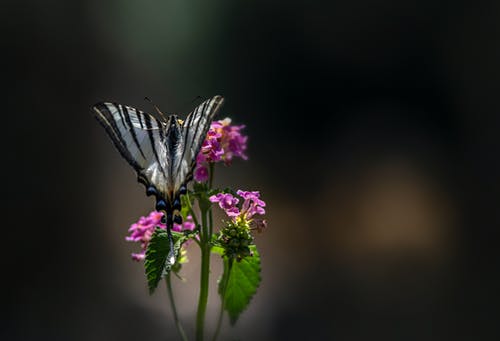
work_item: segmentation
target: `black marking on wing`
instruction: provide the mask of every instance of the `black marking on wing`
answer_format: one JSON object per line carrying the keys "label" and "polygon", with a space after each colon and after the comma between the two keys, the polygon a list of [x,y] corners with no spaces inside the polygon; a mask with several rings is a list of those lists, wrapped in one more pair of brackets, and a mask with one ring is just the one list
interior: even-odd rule
{"label": "black marking on wing", "polygon": [[165,174],[163,167],[160,162],[160,160],[155,146],[155,142],[153,134],[152,126],[150,117],[145,117],[145,121],[150,142],[151,148],[155,157],[157,162],[161,168],[162,172]]}
{"label": "black marking on wing", "polygon": [[141,115],[139,110],[135,109],[136,111],[136,115],[138,118],[141,130],[142,129],[144,129],[144,126],[142,120],[142,115]]}
{"label": "black marking on wing", "polygon": [[156,187],[161,195],[165,195],[169,186],[168,179],[165,170],[169,160],[160,137],[160,131],[164,132],[164,123],[158,121],[152,116],[133,108],[107,102],[94,105],[95,116],[105,129],[115,146],[126,161],[135,169],[138,174],[138,180],[147,187],[151,185]]}
{"label": "black marking on wing", "polygon": [[[123,106],[123,115],[125,116],[125,120],[129,128],[128,128],[131,134],[135,144],[140,153],[142,157],[146,160],[146,157],[140,145],[134,128],[133,128],[131,120],[129,115],[128,110],[126,106]],[[140,117],[138,114],[138,116],[140,122]]]}
{"label": "black marking on wing", "polygon": [[101,115],[97,115],[96,117],[101,125],[103,126],[110,136],[116,138],[112,138],[113,143],[130,165],[137,171],[141,171],[143,168],[138,163],[132,156],[130,152],[127,148],[125,142],[114,118],[108,107],[104,104],[99,104],[95,106],[97,112]]}
{"label": "black marking on wing", "polygon": [[[196,165],[196,158],[201,148],[203,142],[210,127],[213,118],[223,102],[223,98],[220,96],[214,96],[214,97],[200,104],[188,117],[184,123],[183,127],[184,139],[185,144],[181,160],[189,158],[185,153],[189,152],[194,154],[190,156],[190,160],[186,160],[190,168],[186,175],[186,182],[192,179],[192,173]],[[188,146],[188,137],[192,132],[190,144]],[[197,120],[194,127],[191,126],[196,118]]]}

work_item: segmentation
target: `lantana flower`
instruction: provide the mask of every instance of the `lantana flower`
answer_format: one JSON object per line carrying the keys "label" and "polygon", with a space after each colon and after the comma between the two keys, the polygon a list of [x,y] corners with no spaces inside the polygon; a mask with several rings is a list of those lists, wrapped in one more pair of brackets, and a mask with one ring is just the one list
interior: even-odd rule
{"label": "lantana flower", "polygon": [[[125,238],[128,241],[141,243],[141,251],[138,253],[132,253],[131,256],[133,260],[140,261],[145,259],[145,253],[150,240],[155,229],[158,227],[162,229],[166,229],[166,225],[161,222],[163,212],[153,211],[146,217],[141,217],[137,223],[132,224],[129,229],[130,235]],[[181,225],[174,222],[172,230],[178,232],[185,230],[195,230],[195,224],[191,215],[188,215]]]}
{"label": "lantana flower", "polygon": [[229,193],[219,193],[210,197],[209,200],[213,203],[218,203],[219,207],[224,211],[231,221],[226,221],[219,234],[218,241],[224,248],[226,256],[240,261],[245,257],[254,255],[249,246],[253,244],[253,238],[249,230],[256,230],[260,233],[267,225],[266,221],[260,218],[255,218],[256,215],[264,215],[266,203],[260,199],[260,193],[257,191],[246,191],[238,190],[236,194],[244,200],[239,206],[240,199]]}
{"label": "lantana flower", "polygon": [[208,163],[214,163],[223,161],[226,165],[230,165],[234,157],[238,157],[245,160],[248,158],[245,152],[247,148],[247,143],[248,137],[242,134],[240,131],[246,127],[243,125],[231,125],[231,118],[224,118],[226,119],[212,122],[210,129],[198,155],[196,160],[197,164],[194,174],[194,179],[199,182],[203,182],[207,181],[209,176],[208,167]]}
{"label": "lantana flower", "polygon": [[210,197],[209,200],[214,203],[218,203],[221,209],[223,209],[228,216],[234,221],[240,220],[251,221],[254,215],[264,215],[266,203],[260,199],[260,193],[257,191],[246,191],[238,190],[237,195],[244,199],[240,209],[237,205],[240,200],[229,193],[219,193]]}
{"label": "lantana flower", "polygon": [[240,213],[239,209],[236,205],[238,204],[239,200],[239,199],[234,197],[232,194],[226,193],[219,193],[215,195],[214,195],[209,198],[210,201],[214,203],[219,203],[220,208],[224,210],[227,215],[232,218],[237,217]]}

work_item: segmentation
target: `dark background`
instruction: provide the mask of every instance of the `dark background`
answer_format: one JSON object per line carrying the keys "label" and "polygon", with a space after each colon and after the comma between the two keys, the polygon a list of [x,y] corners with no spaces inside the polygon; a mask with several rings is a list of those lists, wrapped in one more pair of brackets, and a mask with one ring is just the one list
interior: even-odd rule
{"label": "dark background", "polygon": [[[177,339],[163,289],[151,297],[147,294],[142,265],[131,262],[128,254],[138,248],[123,241],[129,225],[152,208],[152,204],[89,111],[92,103],[108,99],[150,111],[152,106],[142,99],[147,95],[165,112],[189,112],[196,96],[224,95],[226,103],[219,117],[231,116],[234,122],[247,124],[250,160],[217,169],[217,183],[238,188],[260,190],[268,205],[269,230],[256,240],[262,254],[263,282],[252,303],[235,328],[225,330],[222,339],[254,340],[328,339],[343,340],[484,340],[500,338],[498,320],[500,277],[498,243],[500,182],[499,91],[500,75],[500,9],[498,1],[427,1],[366,0],[318,2],[251,1],[6,1],[2,2],[2,82],[4,86],[3,135],[3,179],[2,318],[0,335],[3,340],[152,340]],[[181,317],[190,331],[194,319],[198,266],[195,247],[185,272],[188,284],[176,283]],[[211,291],[208,325],[214,324],[218,301],[215,291]],[[220,268],[214,258],[212,289]]]}

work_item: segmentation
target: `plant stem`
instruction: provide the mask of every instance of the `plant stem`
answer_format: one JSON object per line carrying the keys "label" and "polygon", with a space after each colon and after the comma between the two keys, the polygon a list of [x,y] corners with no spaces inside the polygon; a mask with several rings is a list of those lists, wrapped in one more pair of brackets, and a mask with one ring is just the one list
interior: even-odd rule
{"label": "plant stem", "polygon": [[171,307],[174,317],[175,324],[178,331],[183,341],[187,341],[187,338],[180,321],[178,315],[176,307],[172,290],[171,279],[171,274],[169,273],[165,278],[167,290],[167,292],[170,302]]}
{"label": "plant stem", "polygon": [[208,299],[209,277],[210,255],[210,241],[211,237],[208,232],[207,219],[207,212],[206,210],[202,212],[202,222],[201,241],[201,264],[200,287],[200,293],[199,295],[198,306],[196,328],[196,340],[201,341],[203,340],[204,332],[204,323],[206,310]]}
{"label": "plant stem", "polygon": [[[206,197],[205,201],[199,201],[199,205],[201,212],[202,225],[200,231],[201,266],[200,283],[200,292],[199,296],[196,326],[196,341],[202,341],[204,337],[204,326],[206,310],[208,301],[209,281],[211,247],[212,231],[212,215],[211,204]],[[208,191],[212,188],[214,169],[213,163],[210,163]],[[192,207],[189,208],[192,212]],[[207,216],[209,220],[207,223]]]}
{"label": "plant stem", "polygon": [[[214,174],[215,169],[214,164],[215,163],[210,163],[209,166],[209,190],[211,190],[212,189]],[[209,232],[211,238],[213,231],[213,222],[212,209],[209,209]]]}
{"label": "plant stem", "polygon": [[209,163],[209,189],[212,189],[214,174],[214,163],[210,162],[212,163]]}
{"label": "plant stem", "polygon": [[218,317],[216,330],[212,339],[212,341],[216,341],[219,335],[221,326],[222,324],[224,309],[225,301],[225,297],[228,283],[232,266],[232,260],[230,260],[226,258],[224,258],[224,263],[223,278],[221,284],[223,289],[221,293],[221,303]]}
{"label": "plant stem", "polygon": [[210,208],[209,213],[209,232],[210,240],[211,242],[211,238],[213,231],[213,222],[212,211]]}

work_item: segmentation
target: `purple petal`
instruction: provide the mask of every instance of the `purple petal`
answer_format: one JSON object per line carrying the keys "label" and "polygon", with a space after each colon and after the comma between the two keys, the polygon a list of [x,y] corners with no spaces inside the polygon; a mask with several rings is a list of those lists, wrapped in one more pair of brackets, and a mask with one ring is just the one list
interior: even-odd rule
{"label": "purple petal", "polygon": [[195,171],[194,175],[194,179],[198,182],[205,182],[207,181],[209,176],[208,171],[208,169],[204,166],[198,166]]}

